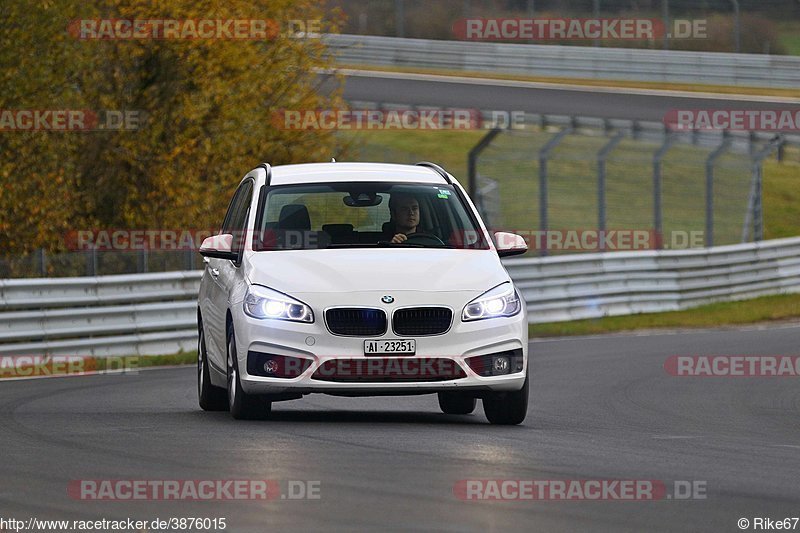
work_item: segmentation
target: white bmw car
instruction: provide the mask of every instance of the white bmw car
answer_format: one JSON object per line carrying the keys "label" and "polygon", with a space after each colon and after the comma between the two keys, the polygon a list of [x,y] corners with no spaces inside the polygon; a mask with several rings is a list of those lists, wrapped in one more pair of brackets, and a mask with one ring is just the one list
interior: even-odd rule
{"label": "white bmw car", "polygon": [[435,164],[402,165],[363,163],[326,163],[277,166],[261,165],[245,175],[232,200],[219,234],[205,240],[200,250],[206,264],[198,297],[198,386],[200,406],[206,410],[229,410],[234,418],[259,418],[269,414],[272,402],[296,399],[311,393],[351,396],[437,394],[441,410],[448,414],[471,414],[481,398],[487,419],[493,424],[520,424],[526,416],[529,392],[527,307],[499,258],[528,250],[521,236],[499,232],[491,237],[463,188],[452,176]]}

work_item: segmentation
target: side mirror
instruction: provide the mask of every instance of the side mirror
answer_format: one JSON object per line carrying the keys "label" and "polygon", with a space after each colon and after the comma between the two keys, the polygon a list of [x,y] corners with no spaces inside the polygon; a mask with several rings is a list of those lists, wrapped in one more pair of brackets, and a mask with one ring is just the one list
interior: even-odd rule
{"label": "side mirror", "polygon": [[506,257],[523,254],[528,251],[528,247],[523,237],[520,236],[513,233],[503,232],[495,232],[494,234],[497,251],[500,257]]}
{"label": "side mirror", "polygon": [[205,257],[223,259],[234,261],[238,260],[238,253],[232,252],[233,234],[221,234],[206,238],[203,242],[198,253]]}

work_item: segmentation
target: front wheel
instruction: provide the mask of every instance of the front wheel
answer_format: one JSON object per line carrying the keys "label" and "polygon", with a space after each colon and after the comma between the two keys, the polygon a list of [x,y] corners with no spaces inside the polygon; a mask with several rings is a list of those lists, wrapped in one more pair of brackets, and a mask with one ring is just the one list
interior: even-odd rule
{"label": "front wheel", "polygon": [[453,415],[464,415],[471,414],[475,409],[478,401],[475,397],[467,395],[463,393],[447,392],[438,392],[438,398],[439,406],[443,413]]}
{"label": "front wheel", "polygon": [[529,390],[529,376],[526,376],[524,384],[521,390],[517,391],[491,393],[483,398],[484,413],[491,424],[502,425],[517,425],[522,423],[526,417],[528,404]]}
{"label": "front wheel", "polygon": [[236,353],[235,337],[232,330],[228,333],[227,354],[227,375],[228,403],[231,414],[235,420],[262,419],[269,415],[271,408],[271,402],[263,396],[248,394],[242,389],[240,379],[238,368],[238,360]]}

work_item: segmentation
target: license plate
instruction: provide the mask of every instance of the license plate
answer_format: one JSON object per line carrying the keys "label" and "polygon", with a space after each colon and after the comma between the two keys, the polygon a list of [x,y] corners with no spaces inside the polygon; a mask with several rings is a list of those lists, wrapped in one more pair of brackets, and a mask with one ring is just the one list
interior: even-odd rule
{"label": "license plate", "polygon": [[385,340],[364,340],[364,351],[365,355],[376,355],[397,354],[414,355],[416,350],[416,345],[415,340],[396,340],[389,339]]}

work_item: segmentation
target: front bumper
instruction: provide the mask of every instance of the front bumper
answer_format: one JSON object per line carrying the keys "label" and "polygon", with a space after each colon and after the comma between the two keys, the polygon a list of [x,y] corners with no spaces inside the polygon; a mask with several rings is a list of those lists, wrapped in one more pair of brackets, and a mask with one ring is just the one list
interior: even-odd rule
{"label": "front bumper", "polygon": [[[314,393],[340,394],[350,396],[392,394],[425,394],[446,391],[489,392],[513,391],[522,389],[528,370],[528,333],[527,317],[524,309],[514,317],[490,319],[472,322],[461,322],[459,315],[455,316],[450,330],[445,334],[426,337],[416,337],[416,355],[382,358],[417,362],[422,365],[431,360],[446,359],[457,365],[456,372],[464,377],[434,381],[409,379],[360,382],[347,381],[343,382],[320,379],[320,372],[344,361],[354,362],[363,361],[363,366],[351,365],[346,368],[366,368],[375,357],[364,355],[364,337],[344,337],[331,334],[327,329],[320,315],[313,324],[271,320],[258,320],[245,315],[240,305],[232,310],[241,383],[245,392],[252,394],[296,395]],[[290,378],[265,377],[248,373],[248,352],[277,355],[306,359],[310,364],[299,376]],[[516,350],[522,351],[523,371],[499,376],[483,377],[472,370],[465,359],[472,357]],[[390,331],[382,336],[369,339],[386,339],[401,338]]]}

